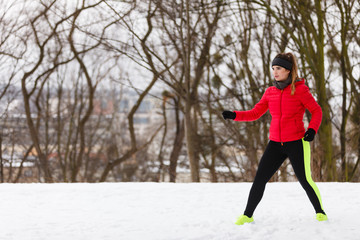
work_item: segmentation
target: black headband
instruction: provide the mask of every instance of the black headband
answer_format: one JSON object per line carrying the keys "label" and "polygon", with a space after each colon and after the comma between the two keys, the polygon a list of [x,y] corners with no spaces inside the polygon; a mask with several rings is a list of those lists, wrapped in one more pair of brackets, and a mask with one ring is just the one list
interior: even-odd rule
{"label": "black headband", "polygon": [[282,58],[274,58],[274,60],[272,62],[272,66],[276,65],[279,66],[283,67],[288,70],[291,70],[292,66],[292,63]]}

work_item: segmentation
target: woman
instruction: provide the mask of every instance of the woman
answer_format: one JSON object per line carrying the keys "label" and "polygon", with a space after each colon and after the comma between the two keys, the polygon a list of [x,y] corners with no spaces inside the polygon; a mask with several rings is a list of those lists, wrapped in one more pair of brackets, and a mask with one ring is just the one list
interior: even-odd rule
{"label": "woman", "polygon": [[[326,221],[327,217],[323,209],[320,194],[318,189],[311,177],[310,160],[310,146],[309,142],[313,140],[320,126],[322,117],[322,110],[311,94],[308,87],[304,83],[304,79],[299,79],[297,72],[298,70],[295,57],[290,53],[281,53],[276,56],[272,62],[272,72],[275,79],[274,86],[267,88],[260,101],[256,104],[252,110],[246,111],[224,111],[222,114],[225,119],[232,119],[235,121],[253,121],[258,119],[269,109],[272,119],[270,127],[270,140],[260,161],[256,175],[250,191],[246,208],[244,214],[239,217],[236,222],[237,225],[253,222],[253,214],[264,193],[265,185],[279,168],[286,158],[289,158],[297,178],[307,194],[316,212],[316,219],[319,221]],[[303,120],[305,109],[309,110],[312,116],[307,131],[305,132]]]}

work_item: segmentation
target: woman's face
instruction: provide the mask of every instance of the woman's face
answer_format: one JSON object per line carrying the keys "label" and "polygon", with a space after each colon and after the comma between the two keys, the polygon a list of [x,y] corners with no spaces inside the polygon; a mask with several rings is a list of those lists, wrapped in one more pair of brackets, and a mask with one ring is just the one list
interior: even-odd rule
{"label": "woman's face", "polygon": [[290,71],[291,70],[288,70],[280,66],[274,65],[273,67],[272,65],[273,75],[276,81],[283,81],[287,79],[289,75]]}

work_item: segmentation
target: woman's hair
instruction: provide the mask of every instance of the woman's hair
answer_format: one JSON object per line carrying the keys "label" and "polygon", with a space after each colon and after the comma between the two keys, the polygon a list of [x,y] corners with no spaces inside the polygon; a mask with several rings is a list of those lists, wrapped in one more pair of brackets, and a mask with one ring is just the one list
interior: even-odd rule
{"label": "woman's hair", "polygon": [[296,59],[294,55],[292,53],[288,52],[289,53],[281,53],[277,54],[275,58],[280,58],[286,60],[291,63],[292,63],[292,69],[291,67],[290,74],[292,79],[291,84],[291,95],[294,95],[295,91],[295,82],[298,78],[299,80],[298,73],[298,69]]}

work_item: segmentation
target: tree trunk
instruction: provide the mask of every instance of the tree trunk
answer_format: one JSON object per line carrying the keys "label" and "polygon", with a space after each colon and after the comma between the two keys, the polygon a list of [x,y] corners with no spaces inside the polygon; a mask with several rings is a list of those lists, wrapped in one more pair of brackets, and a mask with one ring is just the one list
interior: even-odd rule
{"label": "tree trunk", "polygon": [[170,163],[169,170],[170,182],[176,182],[176,171],[178,158],[179,158],[183,143],[185,133],[184,124],[184,120],[180,121],[179,116],[179,112],[178,103],[179,102],[174,99],[175,105],[176,125],[176,133],[172,151],[170,157]]}
{"label": "tree trunk", "polygon": [[158,160],[160,164],[158,172],[157,181],[159,182],[164,181],[164,175],[165,165],[163,159],[163,152],[165,141],[167,135],[167,131],[168,125],[167,125],[166,106],[166,97],[163,97],[162,107],[162,111],[164,122],[164,127],[163,134],[160,145],[158,156]]}
{"label": "tree trunk", "polygon": [[335,162],[333,158],[332,133],[332,125],[331,121],[330,110],[326,93],[325,69],[324,64],[324,27],[323,20],[324,16],[321,8],[321,4],[320,0],[316,0],[315,5],[318,23],[318,38],[316,42],[317,44],[317,51],[314,56],[316,60],[316,72],[314,75],[318,77],[316,83],[317,86],[318,100],[319,105],[322,106],[323,120],[321,125],[319,131],[320,140],[323,158],[326,163],[326,167],[327,171],[326,178],[327,181],[336,181],[337,178],[336,173],[336,167]]}
{"label": "tree trunk", "polygon": [[53,182],[53,180],[49,167],[48,161],[42,150],[41,150],[39,137],[32,119],[32,116],[30,108],[30,98],[26,88],[26,81],[27,75],[26,73],[22,80],[22,89],[24,101],[27,123],[32,141],[37,153],[37,157],[39,158],[40,169],[44,172],[44,178],[45,182]]}
{"label": "tree trunk", "polygon": [[192,117],[191,114],[191,105],[188,101],[186,105],[185,116],[185,124],[186,142],[187,150],[190,166],[191,176],[191,180],[194,182],[200,182],[199,161],[197,134],[196,129],[194,125],[195,121]]}

